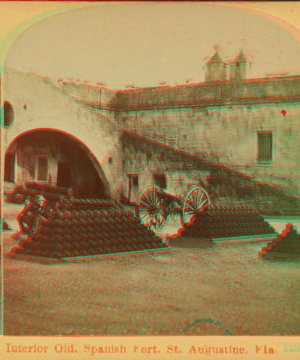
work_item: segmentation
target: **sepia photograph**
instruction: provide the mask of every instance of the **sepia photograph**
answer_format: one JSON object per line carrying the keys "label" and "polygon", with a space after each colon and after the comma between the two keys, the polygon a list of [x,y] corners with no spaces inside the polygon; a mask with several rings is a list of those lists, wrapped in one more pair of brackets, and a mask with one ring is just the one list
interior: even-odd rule
{"label": "sepia photograph", "polygon": [[1,119],[1,326],[2,334],[1,351],[7,359],[36,356],[79,359],[92,356],[135,359],[191,358],[201,356],[247,359],[269,355],[270,359],[296,359],[300,351],[300,271],[300,3],[291,2],[133,2],[0,1]]}

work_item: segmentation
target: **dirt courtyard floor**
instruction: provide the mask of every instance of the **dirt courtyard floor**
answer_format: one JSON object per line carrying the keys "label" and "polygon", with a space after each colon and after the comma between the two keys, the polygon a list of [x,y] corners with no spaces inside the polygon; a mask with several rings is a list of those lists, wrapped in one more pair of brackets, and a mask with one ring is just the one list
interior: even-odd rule
{"label": "dirt courtyard floor", "polygon": [[[48,265],[4,258],[4,335],[180,335],[222,335],[226,334],[239,335],[300,335],[300,283],[299,272],[300,262],[288,263],[260,261],[257,254],[265,244],[254,244],[217,247],[211,250],[197,249],[173,249],[168,252],[109,258],[88,262]],[[5,232],[4,237],[4,255],[19,243],[13,239],[14,232]],[[6,220],[15,227],[15,206],[6,210]],[[286,224],[282,222],[280,228]]]}

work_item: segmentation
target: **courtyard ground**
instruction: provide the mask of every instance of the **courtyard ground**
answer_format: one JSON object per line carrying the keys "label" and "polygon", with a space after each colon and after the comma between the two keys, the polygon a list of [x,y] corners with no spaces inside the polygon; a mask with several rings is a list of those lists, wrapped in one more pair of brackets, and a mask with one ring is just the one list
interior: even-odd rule
{"label": "courtyard ground", "polygon": [[[265,244],[255,244],[217,247],[211,250],[199,249],[176,249],[166,252],[109,258],[88,262],[47,265],[25,261],[4,258],[4,335],[180,335],[222,335],[226,333],[234,335],[300,335],[300,285],[299,270],[300,262],[287,263],[260,261],[257,254]],[[5,218],[15,231],[4,233],[4,255],[19,243],[13,238],[17,229],[16,215],[22,207],[6,203],[4,211]],[[272,218],[271,222],[280,232],[288,221],[299,227],[299,219]],[[176,231],[176,225],[172,224],[165,230],[170,233]]]}

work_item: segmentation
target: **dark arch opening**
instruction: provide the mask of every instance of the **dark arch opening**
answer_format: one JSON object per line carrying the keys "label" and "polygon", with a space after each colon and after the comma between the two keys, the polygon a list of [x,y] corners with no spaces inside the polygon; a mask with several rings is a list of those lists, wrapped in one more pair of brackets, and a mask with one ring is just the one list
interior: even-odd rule
{"label": "dark arch opening", "polygon": [[97,160],[90,150],[80,141],[69,134],[60,131],[45,129],[38,129],[20,135],[11,143],[6,152],[5,157],[5,171],[4,178],[6,182],[22,185],[28,181],[34,181],[73,189],[74,196],[78,198],[93,198],[97,199],[108,198],[110,195],[109,184],[101,167]]}
{"label": "dark arch opening", "polygon": [[3,107],[3,116],[4,120],[3,124],[5,128],[9,127],[12,125],[14,118],[14,111],[12,106],[9,102],[5,101]]}

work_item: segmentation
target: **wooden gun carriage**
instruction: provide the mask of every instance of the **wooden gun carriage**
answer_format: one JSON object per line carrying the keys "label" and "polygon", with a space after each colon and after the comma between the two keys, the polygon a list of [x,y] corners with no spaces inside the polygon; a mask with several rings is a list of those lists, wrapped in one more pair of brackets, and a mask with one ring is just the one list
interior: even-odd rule
{"label": "wooden gun carriage", "polygon": [[185,194],[179,195],[180,196],[168,192],[157,186],[151,186],[141,193],[139,201],[136,207],[136,214],[144,225],[155,231],[162,231],[167,224],[170,218],[173,218],[180,213],[182,225],[185,227],[193,221],[197,213],[204,211],[207,207],[212,208],[212,203],[209,195],[205,189],[197,185],[193,185],[188,188]]}

